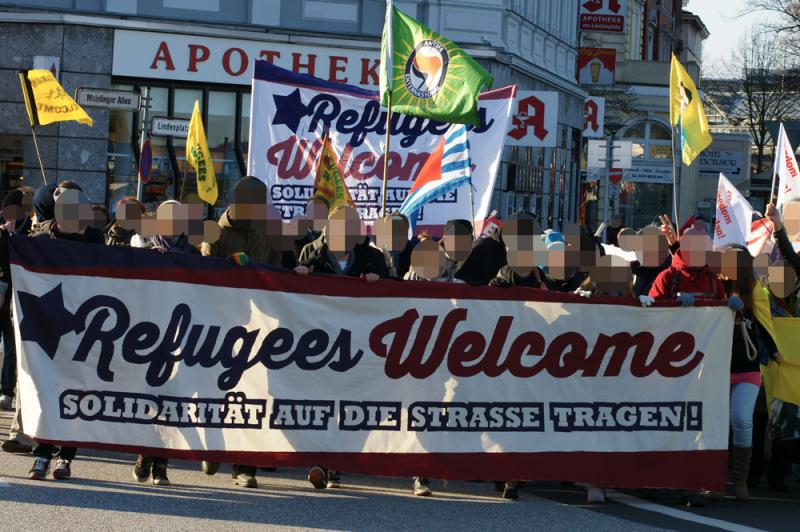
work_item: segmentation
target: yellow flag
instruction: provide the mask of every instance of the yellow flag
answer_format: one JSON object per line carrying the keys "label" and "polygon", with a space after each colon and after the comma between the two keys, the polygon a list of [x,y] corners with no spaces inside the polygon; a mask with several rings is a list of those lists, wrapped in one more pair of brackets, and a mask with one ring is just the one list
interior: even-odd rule
{"label": "yellow flag", "polygon": [[695,85],[689,74],[673,54],[671,62],[670,89],[670,122],[672,126],[680,125],[682,158],[685,165],[691,165],[697,156],[711,144],[712,140],[702,103]]}
{"label": "yellow flag", "polygon": [[218,192],[214,169],[199,108],[199,102],[196,100],[190,123],[186,146],[186,160],[196,169],[198,194],[202,200],[211,205],[216,203],[218,196]]}
{"label": "yellow flag", "polygon": [[337,207],[344,205],[355,206],[338,165],[338,161],[329,138],[326,136],[324,140],[322,149],[320,155],[314,187],[314,197],[324,199],[328,204],[330,212]]}
{"label": "yellow flag", "polygon": [[45,125],[57,122],[75,120],[90,127],[94,124],[92,118],[69,96],[50,71],[42,69],[43,70],[28,70],[26,80],[24,72],[20,73],[22,88],[31,125]]}
{"label": "yellow flag", "polygon": [[800,352],[797,348],[800,343],[800,318],[784,317],[772,317],[768,296],[761,284],[757,282],[754,292],[754,310],[757,319],[769,333],[774,341],[781,356],[781,363],[770,362],[767,367],[762,367],[762,371],[768,403],[771,404],[772,398],[776,397],[786,402],[800,405]]}

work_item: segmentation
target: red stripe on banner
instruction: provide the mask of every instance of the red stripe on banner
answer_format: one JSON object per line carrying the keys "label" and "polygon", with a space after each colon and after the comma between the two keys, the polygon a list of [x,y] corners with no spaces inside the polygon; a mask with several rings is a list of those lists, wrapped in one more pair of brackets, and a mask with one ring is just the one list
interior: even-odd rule
{"label": "red stripe on banner", "polygon": [[[630,297],[594,296],[586,298],[573,294],[516,286],[513,290],[487,286],[475,286],[457,283],[434,283],[423,281],[400,281],[392,279],[382,279],[375,283],[368,283],[362,278],[317,274],[302,276],[293,272],[252,268],[243,268],[233,271],[180,268],[107,268],[34,266],[14,260],[10,262],[32,272],[44,274],[70,276],[103,277],[114,279],[160,281],[231,288],[286,292],[323,296],[361,298],[445,299],[543,302],[603,305],[641,306],[638,299]],[[715,300],[696,300],[694,307],[705,307],[724,306],[726,302]],[[677,307],[679,303],[672,301],[657,301],[653,307]]]}
{"label": "red stripe on banner", "polygon": [[194,461],[206,460],[215,462],[274,467],[309,467],[317,465],[349,473],[385,476],[427,476],[432,478],[454,480],[547,480],[585,482],[611,488],[640,488],[644,487],[698,490],[724,490],[727,476],[728,450],[653,452],[552,452],[528,453],[347,453],[208,451],[177,450],[98,443],[37,440],[43,443],[75,447],[106,450]]}

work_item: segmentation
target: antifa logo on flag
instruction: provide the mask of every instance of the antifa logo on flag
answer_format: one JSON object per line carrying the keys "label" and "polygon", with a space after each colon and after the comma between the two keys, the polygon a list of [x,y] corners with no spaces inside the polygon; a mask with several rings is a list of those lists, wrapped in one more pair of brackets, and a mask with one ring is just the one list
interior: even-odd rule
{"label": "antifa logo on flag", "polygon": [[449,55],[445,47],[436,40],[428,39],[420,42],[410,55],[406,64],[404,78],[406,86],[410,93],[419,98],[428,99],[439,93],[443,86],[446,78],[449,62]]}

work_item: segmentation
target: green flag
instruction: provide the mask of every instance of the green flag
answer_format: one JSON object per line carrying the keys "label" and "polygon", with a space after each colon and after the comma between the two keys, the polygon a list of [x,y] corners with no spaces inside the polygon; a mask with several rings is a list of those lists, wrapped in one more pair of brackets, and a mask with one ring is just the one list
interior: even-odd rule
{"label": "green flag", "polygon": [[384,106],[389,107],[389,91],[392,95],[391,110],[399,113],[428,118],[443,122],[479,125],[477,103],[479,93],[484,86],[491,87],[493,79],[488,72],[451,41],[435,33],[392,6],[390,0],[387,5],[387,15],[382,38],[380,82],[381,102]]}

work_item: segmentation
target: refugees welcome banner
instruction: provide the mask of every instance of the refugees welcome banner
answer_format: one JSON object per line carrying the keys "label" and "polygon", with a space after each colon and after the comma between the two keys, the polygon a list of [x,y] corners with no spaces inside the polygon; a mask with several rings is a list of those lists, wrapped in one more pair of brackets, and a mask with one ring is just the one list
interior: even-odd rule
{"label": "refugees welcome banner", "polygon": [[[252,90],[248,173],[264,181],[268,186],[270,202],[280,209],[285,219],[303,215],[306,203],[312,197],[316,166],[325,133],[329,132],[345,180],[362,219],[371,222],[377,218],[380,211],[386,123],[386,110],[380,106],[378,93],[350,85],[333,83],[315,77],[291,72],[263,61],[256,61]],[[475,190],[475,213],[477,221],[487,217],[516,86],[507,87],[481,94],[479,101],[479,126],[469,126],[470,155],[473,164],[472,181]],[[404,201],[418,173],[451,125],[422,118],[392,113],[387,192],[387,210],[396,211]],[[471,218],[468,188],[464,186],[448,193],[420,210],[416,226],[440,234],[447,220]]]}
{"label": "refugees welcome banner", "polygon": [[524,288],[506,289],[442,283],[383,280],[370,285],[361,279],[315,275],[305,277],[256,265],[237,267],[224,260],[11,236],[10,244],[24,432],[43,441],[169,456],[271,466],[325,466],[352,472],[459,479],[548,479],[584,481],[606,486],[719,487],[725,480],[728,433],[728,397],[733,312],[720,306],[642,308],[630,299],[595,297],[590,299]]}

